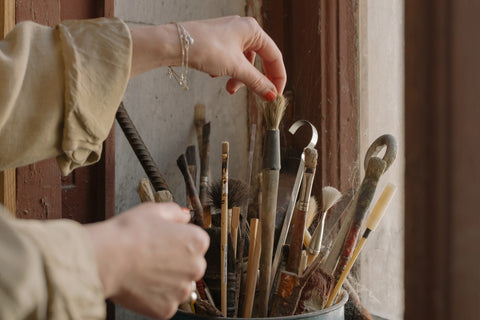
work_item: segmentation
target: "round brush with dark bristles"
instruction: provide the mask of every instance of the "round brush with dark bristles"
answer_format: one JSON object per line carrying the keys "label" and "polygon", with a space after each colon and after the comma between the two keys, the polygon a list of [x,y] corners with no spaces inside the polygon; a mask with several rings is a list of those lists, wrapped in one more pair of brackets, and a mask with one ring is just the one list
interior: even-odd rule
{"label": "round brush with dark bristles", "polygon": [[[245,182],[239,179],[231,178],[228,181],[228,208],[230,209],[234,207],[242,207],[247,199],[248,197],[248,187]],[[208,191],[208,204],[213,207],[217,209],[221,209],[222,195],[222,180],[218,178],[210,187]]]}

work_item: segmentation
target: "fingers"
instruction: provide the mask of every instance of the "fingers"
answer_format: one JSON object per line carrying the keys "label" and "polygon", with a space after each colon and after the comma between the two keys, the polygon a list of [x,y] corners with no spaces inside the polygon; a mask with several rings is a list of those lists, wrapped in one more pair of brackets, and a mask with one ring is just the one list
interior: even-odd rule
{"label": "fingers", "polygon": [[[269,101],[273,101],[278,93],[282,93],[285,87],[286,81],[286,72],[281,52],[272,39],[263,31],[255,20],[251,19],[250,20],[255,32],[251,32],[251,40],[245,49],[245,58],[240,60],[234,73],[233,77],[227,84],[227,89],[231,94],[235,92],[241,87],[243,83],[263,98]],[[255,54],[258,54],[262,61],[264,75],[254,67]]]}

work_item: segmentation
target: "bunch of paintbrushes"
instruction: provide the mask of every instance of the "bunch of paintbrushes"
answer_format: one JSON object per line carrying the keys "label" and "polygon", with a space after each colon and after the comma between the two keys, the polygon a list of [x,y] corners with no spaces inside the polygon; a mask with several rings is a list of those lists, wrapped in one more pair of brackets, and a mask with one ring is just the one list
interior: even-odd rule
{"label": "bunch of paintbrushes", "polygon": [[[229,167],[230,147],[227,141],[221,143],[221,178],[212,184],[210,174],[210,122],[205,121],[205,105],[195,105],[194,122],[197,135],[199,167],[196,160],[197,156],[195,145],[188,146],[185,153],[178,157],[177,164],[185,180],[187,204],[192,213],[192,222],[204,228],[211,238],[211,245],[206,255],[207,269],[204,278],[197,282],[198,300],[193,308],[189,305],[183,305],[182,310],[195,312],[200,315],[234,317],[280,317],[313,312],[329,307],[342,295],[341,289],[369,234],[374,231],[394,194],[395,186],[388,184],[369,216],[368,210],[375,194],[379,179],[394,161],[396,154],[396,141],[391,135],[383,135],[373,142],[365,156],[365,175],[359,187],[350,189],[342,195],[337,189],[329,186],[323,188],[319,206],[311,194],[314,181],[318,157],[315,147],[318,137],[315,127],[306,120],[297,121],[289,130],[293,134],[302,125],[309,125],[313,131],[310,143],[304,148],[280,233],[275,238],[275,223],[278,215],[277,202],[280,178],[280,135],[279,128],[286,106],[286,100],[280,95],[274,102],[266,103],[263,109],[266,127],[263,146],[262,168],[259,174],[258,206],[257,217],[247,221],[248,206],[251,198],[250,189],[256,131],[255,124],[251,129],[246,182],[230,177]],[[141,201],[167,201],[172,199],[170,191],[122,105],[117,118],[151,181],[143,178],[137,187]],[[356,307],[365,319],[370,319],[369,314],[359,303],[357,298]],[[354,294],[347,282],[346,289]],[[385,149],[383,158],[377,155]],[[365,232],[359,237],[363,227]]]}

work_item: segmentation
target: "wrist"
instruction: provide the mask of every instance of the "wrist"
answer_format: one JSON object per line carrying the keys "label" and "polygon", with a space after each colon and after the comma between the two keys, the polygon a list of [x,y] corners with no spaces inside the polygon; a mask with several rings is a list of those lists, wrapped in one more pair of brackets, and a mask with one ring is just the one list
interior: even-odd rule
{"label": "wrist", "polygon": [[132,66],[131,77],[135,76],[139,74],[153,69],[172,65],[176,66],[181,64],[181,48],[176,28],[174,24],[163,25],[143,27],[135,27],[131,29],[132,43]]}
{"label": "wrist", "polygon": [[126,271],[124,255],[127,253],[123,250],[124,244],[116,229],[116,222],[114,218],[113,220],[86,225],[86,228],[90,236],[94,248],[97,265],[98,274],[103,286],[103,291],[106,298],[110,298],[116,295],[121,290],[120,286],[121,280]]}

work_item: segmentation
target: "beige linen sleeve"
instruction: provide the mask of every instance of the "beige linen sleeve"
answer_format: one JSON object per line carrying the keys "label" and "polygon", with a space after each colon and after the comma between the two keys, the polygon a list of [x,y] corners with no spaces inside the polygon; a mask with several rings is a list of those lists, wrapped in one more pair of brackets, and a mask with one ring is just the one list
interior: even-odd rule
{"label": "beige linen sleeve", "polygon": [[62,320],[75,319],[105,319],[105,304],[103,294],[102,285],[99,279],[93,248],[86,230],[78,223],[67,220],[45,222],[30,220],[18,220],[10,217],[4,212],[0,212],[0,319]]}
{"label": "beige linen sleeve", "polygon": [[114,120],[116,110],[121,100],[129,78],[131,65],[132,43],[128,27],[119,19],[100,18],[91,20],[75,20],[63,22],[53,29],[28,22],[20,23],[0,43],[0,170],[24,165],[48,158],[57,157],[58,163],[63,174],[68,174],[75,168],[93,163],[99,160],[103,142],[107,137]]}

